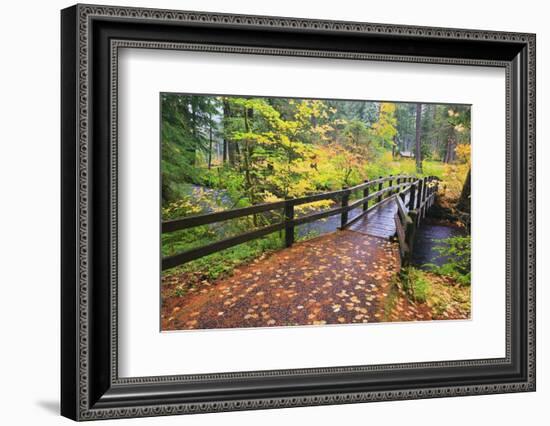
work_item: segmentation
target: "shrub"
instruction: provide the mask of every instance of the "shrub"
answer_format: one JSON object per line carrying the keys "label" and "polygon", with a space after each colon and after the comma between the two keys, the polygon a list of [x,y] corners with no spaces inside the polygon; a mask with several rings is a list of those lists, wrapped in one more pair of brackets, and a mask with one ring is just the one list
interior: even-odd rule
{"label": "shrub", "polygon": [[438,253],[438,257],[445,257],[446,261],[443,265],[439,266],[432,264],[428,265],[435,273],[452,277],[462,285],[471,285],[471,236],[458,236],[445,239],[437,240],[438,243],[435,249]]}
{"label": "shrub", "polygon": [[416,302],[425,303],[430,293],[431,287],[430,281],[426,277],[422,271],[413,267],[407,267],[402,269],[400,277],[403,288],[412,300]]}

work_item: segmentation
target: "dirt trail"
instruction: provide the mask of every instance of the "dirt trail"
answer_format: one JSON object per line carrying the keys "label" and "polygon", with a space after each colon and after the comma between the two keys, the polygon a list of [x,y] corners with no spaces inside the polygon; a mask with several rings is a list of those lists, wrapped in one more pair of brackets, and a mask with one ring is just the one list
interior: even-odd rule
{"label": "dirt trail", "polygon": [[[290,248],[276,252],[237,269],[232,276],[187,293],[181,297],[163,297],[162,316],[162,330],[201,329],[330,324],[375,322],[393,320],[384,311],[391,279],[399,267],[398,246],[390,241],[347,230],[343,230],[295,244]],[[170,284],[177,284],[177,279],[172,279]]]}

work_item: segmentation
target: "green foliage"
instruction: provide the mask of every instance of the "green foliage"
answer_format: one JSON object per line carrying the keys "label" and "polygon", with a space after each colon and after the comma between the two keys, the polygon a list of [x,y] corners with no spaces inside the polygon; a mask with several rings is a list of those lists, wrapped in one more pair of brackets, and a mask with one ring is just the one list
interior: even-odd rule
{"label": "green foliage", "polygon": [[384,102],[380,104],[380,112],[378,121],[372,125],[371,130],[372,137],[376,141],[377,145],[383,149],[390,148],[388,149],[393,149],[395,145],[395,139],[398,133],[397,127],[396,106],[394,103]]}
{"label": "green foliage", "polygon": [[396,115],[396,122],[397,138],[401,146],[403,151],[411,151],[414,144],[415,136],[415,116],[416,104],[412,103],[398,103],[396,106],[395,117]]}
{"label": "green foliage", "polygon": [[[374,162],[370,162],[365,165],[365,169],[366,173],[370,179],[374,179],[380,176],[396,175],[400,174],[413,175],[411,176],[417,175],[416,171],[416,167],[414,159],[408,158],[403,158],[397,159],[393,158],[391,152],[385,152]],[[428,176],[435,176],[443,180],[445,171],[445,165],[438,161],[431,161],[427,160],[423,162],[423,173],[418,175],[419,177]]]}
{"label": "green foliage", "polygon": [[412,267],[407,267],[402,269],[399,275],[394,279],[385,304],[385,311],[391,313],[394,309],[400,294],[399,289],[403,290],[409,300],[415,303],[422,303],[431,310],[433,319],[448,319],[452,317],[464,318],[469,317],[471,310],[471,290],[469,286],[464,286],[457,283],[455,279],[440,276],[440,275],[425,271]]}
{"label": "green foliage", "polygon": [[162,107],[161,112],[161,158],[162,196],[163,202],[173,201],[181,195],[179,188],[182,183],[200,183],[201,179],[200,169],[196,168],[197,156],[206,149],[207,143],[206,132],[216,125],[212,119],[212,115],[217,112],[218,103],[215,97],[189,96],[162,93],[161,98]]}
{"label": "green foliage", "polygon": [[346,139],[347,144],[353,147],[366,146],[370,144],[370,138],[369,129],[363,121],[357,119],[353,119],[347,123],[345,127],[343,132]]}
{"label": "green foliage", "polygon": [[170,203],[162,209],[162,216],[163,220],[167,220],[179,218],[191,215],[199,214],[203,209],[196,203],[194,198],[190,196],[183,196],[175,202]]}
{"label": "green foliage", "polygon": [[438,244],[435,248],[440,257],[444,257],[446,260],[442,266],[433,265],[429,265],[433,272],[438,274],[452,277],[458,282],[463,285],[471,285],[471,236],[467,236],[460,236],[437,240]]}
{"label": "green foliage", "polygon": [[422,271],[413,267],[406,267],[401,270],[400,275],[400,281],[405,291],[413,301],[423,303],[428,299],[430,293],[431,287],[430,281]]}
{"label": "green foliage", "polygon": [[177,267],[165,272],[168,275],[185,272],[195,273],[199,271],[202,275],[202,279],[209,280],[213,280],[229,274],[237,267],[259,257],[262,254],[279,249],[283,247],[283,240],[280,234],[275,233],[260,239],[255,240],[200,258]]}

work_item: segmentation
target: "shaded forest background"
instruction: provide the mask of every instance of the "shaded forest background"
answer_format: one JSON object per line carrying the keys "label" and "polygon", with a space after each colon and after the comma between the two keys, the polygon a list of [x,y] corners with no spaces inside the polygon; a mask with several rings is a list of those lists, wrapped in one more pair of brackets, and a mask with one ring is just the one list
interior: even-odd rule
{"label": "shaded forest background", "polygon": [[[339,189],[359,183],[366,179],[398,172],[424,174],[432,172],[442,178],[449,177],[452,171],[439,167],[443,164],[468,164],[470,151],[470,106],[460,105],[323,100],[276,98],[255,98],[162,94],[162,190],[163,208],[186,195],[188,183],[227,190],[237,205],[246,205],[304,195],[315,192]],[[412,171],[410,162],[398,160],[416,157]]]}

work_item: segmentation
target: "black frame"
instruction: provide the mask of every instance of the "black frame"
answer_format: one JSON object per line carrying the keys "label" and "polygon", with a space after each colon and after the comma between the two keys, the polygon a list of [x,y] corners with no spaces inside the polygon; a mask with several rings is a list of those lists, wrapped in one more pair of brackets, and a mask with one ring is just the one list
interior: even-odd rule
{"label": "black frame", "polygon": [[[535,35],[527,34],[251,16],[81,5],[62,10],[62,77],[61,157],[62,163],[62,268],[61,302],[62,336],[61,414],[76,420],[267,408],[526,391],[535,391]],[[355,366],[182,376],[119,378],[117,373],[116,280],[116,119],[117,49],[122,47],[210,50],[271,55],[292,55],[392,61],[494,66],[505,68],[507,73],[507,353],[506,358],[372,366]]]}

